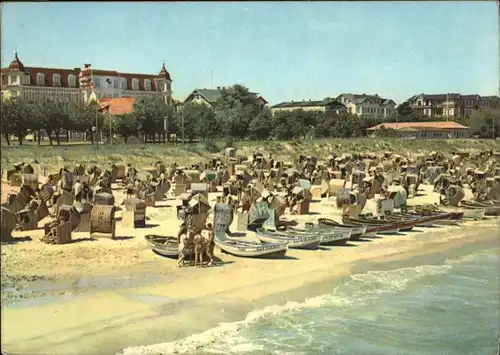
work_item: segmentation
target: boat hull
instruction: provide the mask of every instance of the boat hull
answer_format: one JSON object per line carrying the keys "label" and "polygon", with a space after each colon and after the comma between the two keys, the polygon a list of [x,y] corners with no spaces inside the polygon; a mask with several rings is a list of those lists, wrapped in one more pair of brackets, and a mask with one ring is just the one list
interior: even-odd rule
{"label": "boat hull", "polygon": [[385,229],[379,230],[377,232],[377,234],[384,235],[398,234],[400,231],[400,229],[396,228],[392,229],[390,229],[384,230]]}
{"label": "boat hull", "polygon": [[400,222],[389,222],[370,220],[366,220],[358,219],[354,220],[349,219],[348,222],[360,225],[366,225],[368,230],[369,227],[376,227],[376,234],[386,235],[395,234],[399,233],[401,228],[408,227],[410,226],[404,224]]}
{"label": "boat hull", "polygon": [[288,246],[288,248],[295,249],[301,249],[314,250],[318,248],[321,242],[322,236],[318,233],[313,235],[289,234],[281,232],[275,232],[257,229],[256,234],[260,241],[266,243],[286,243]]}
{"label": "boat hull", "polygon": [[335,230],[331,231],[327,231],[323,232],[322,236],[321,245],[332,246],[338,246],[345,245],[350,239],[351,241],[351,231],[353,230]]}
{"label": "boat hull", "polygon": [[462,201],[460,205],[460,207],[468,209],[479,208],[484,208],[485,210],[485,215],[488,216],[495,216],[500,215],[500,205],[495,204],[493,201]]}
{"label": "boat hull", "polygon": [[337,222],[333,220],[325,218],[319,218],[318,221],[318,226],[322,228],[332,228],[347,229],[351,229],[350,240],[354,241],[360,239],[365,235],[366,231],[366,226],[350,226],[343,224]]}
{"label": "boat hull", "polygon": [[283,258],[285,256],[288,249],[287,245],[284,243],[276,244],[278,243],[266,243],[264,244],[255,242],[239,241],[233,241],[226,237],[220,238],[214,237],[215,244],[222,252],[233,256],[250,258],[273,259]]}
{"label": "boat hull", "polygon": [[[179,253],[177,239],[176,237],[151,235],[146,235],[145,238],[146,241],[153,251],[158,254],[170,258],[178,258]],[[188,256],[193,254],[193,249],[187,249],[186,253]]]}
{"label": "boat hull", "polygon": [[464,210],[463,219],[466,219],[479,220],[484,218],[486,210],[483,208],[474,208],[472,209],[466,209]]}

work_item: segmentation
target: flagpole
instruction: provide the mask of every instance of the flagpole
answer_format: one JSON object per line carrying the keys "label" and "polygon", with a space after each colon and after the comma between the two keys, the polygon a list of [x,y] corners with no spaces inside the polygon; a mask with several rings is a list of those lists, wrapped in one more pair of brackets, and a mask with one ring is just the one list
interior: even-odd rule
{"label": "flagpole", "polygon": [[182,126],[182,137],[183,145],[185,144],[184,129],[184,110],[182,110],[181,122]]}
{"label": "flagpole", "polygon": [[[99,122],[98,110],[96,110],[95,124],[96,128],[95,136],[96,142],[96,150],[98,150],[99,140]],[[94,94],[93,79],[93,70],[91,65],[90,68],[90,74],[91,78],[90,82],[91,94]]]}
{"label": "flagpole", "polygon": [[98,111],[96,110],[95,124],[96,126],[95,134],[96,144],[96,148],[98,151],[98,143],[99,139],[98,134]]}
{"label": "flagpole", "polygon": [[[496,3],[497,3],[498,19],[497,23],[498,25],[497,29],[498,31],[497,36],[498,34],[498,59],[499,63],[498,72],[498,82],[497,93],[497,97],[500,96],[500,0],[497,0]],[[492,127],[492,138],[495,139],[495,117],[493,114]]]}
{"label": "flagpole", "polygon": [[109,127],[110,143],[111,144],[113,144],[112,137],[112,129],[111,118],[111,114],[112,113],[108,112]]}

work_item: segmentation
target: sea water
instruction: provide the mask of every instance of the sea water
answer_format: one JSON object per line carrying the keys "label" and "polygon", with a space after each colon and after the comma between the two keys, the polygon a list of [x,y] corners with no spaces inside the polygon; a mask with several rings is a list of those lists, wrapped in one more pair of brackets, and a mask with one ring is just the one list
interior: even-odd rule
{"label": "sea water", "polygon": [[175,342],[125,349],[123,355],[154,354],[242,354],[257,355],[261,354],[290,355],[294,354],[403,355],[409,354],[430,355],[496,355],[498,351],[500,290],[500,261],[497,248],[454,260],[449,260],[443,265],[427,265],[387,271],[370,272],[354,276],[344,284],[333,288],[331,293],[308,299],[302,303],[289,302],[285,305],[269,307],[249,313],[244,320],[232,323],[224,323],[203,333],[193,335]]}

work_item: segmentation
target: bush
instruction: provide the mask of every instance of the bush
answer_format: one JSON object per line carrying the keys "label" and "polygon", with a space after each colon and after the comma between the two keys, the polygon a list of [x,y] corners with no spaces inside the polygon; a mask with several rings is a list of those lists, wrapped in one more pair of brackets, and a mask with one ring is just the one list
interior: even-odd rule
{"label": "bush", "polygon": [[219,149],[215,141],[211,140],[206,140],[204,143],[204,147],[205,151],[206,151],[210,153],[215,153],[219,151]]}
{"label": "bush", "polygon": [[224,143],[224,149],[229,148],[233,148],[234,141],[233,137],[229,136],[225,138]]}

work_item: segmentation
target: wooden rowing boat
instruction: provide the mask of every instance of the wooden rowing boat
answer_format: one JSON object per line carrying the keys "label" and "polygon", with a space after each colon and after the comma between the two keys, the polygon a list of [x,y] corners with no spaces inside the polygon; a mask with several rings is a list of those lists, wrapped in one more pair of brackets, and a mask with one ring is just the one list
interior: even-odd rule
{"label": "wooden rowing boat", "polygon": [[460,207],[467,208],[467,209],[480,208],[484,208],[485,210],[485,215],[488,216],[495,216],[500,215],[500,205],[494,204],[494,202],[492,201],[461,201],[460,203]]}
{"label": "wooden rowing boat", "polygon": [[363,237],[369,238],[371,237],[375,237],[378,231],[379,226],[377,225],[372,225],[360,223],[354,223],[343,219],[342,224],[348,227],[366,227],[365,234],[364,232]]}
{"label": "wooden rowing boat", "polygon": [[355,241],[361,239],[365,234],[367,230],[367,225],[359,226],[354,226],[356,227],[346,225],[327,218],[318,218],[318,226],[321,228],[337,228],[342,230],[345,229],[350,229],[350,240]]}
{"label": "wooden rowing boat", "polygon": [[256,231],[256,234],[260,241],[266,243],[287,243],[288,247],[292,249],[303,249],[314,250],[318,248],[320,244],[322,237],[320,233],[316,232],[304,231],[307,233],[292,233],[277,231],[273,231],[262,228],[258,228]]}
{"label": "wooden rowing boat", "polygon": [[348,222],[360,225],[377,226],[377,234],[381,234],[385,235],[392,234],[397,234],[400,230],[405,224],[398,221],[386,221],[377,219],[370,217],[366,217],[360,216],[360,218],[353,218],[345,216],[343,218],[343,222]]}
{"label": "wooden rowing boat", "polygon": [[[178,244],[177,237],[173,236],[153,235],[147,235],[144,237],[146,241],[155,252],[163,256],[171,258],[177,258],[179,253],[179,248]],[[193,254],[192,247],[187,250],[187,255]]]}
{"label": "wooden rowing boat", "polygon": [[326,228],[322,227],[317,227],[313,225],[312,227],[306,227],[306,229],[297,229],[292,226],[289,230],[293,233],[309,233],[312,231],[318,232],[321,236],[321,241],[320,245],[337,246],[344,245],[350,240],[352,228],[340,228],[330,227]]}
{"label": "wooden rowing boat", "polygon": [[230,238],[224,233],[216,233],[214,239],[216,246],[220,248],[222,252],[239,257],[257,258],[276,259],[283,258],[288,250],[287,243],[262,243],[249,241],[235,240]]}
{"label": "wooden rowing boat", "polygon": [[420,227],[431,227],[439,220],[449,220],[452,216],[452,212],[442,212],[429,214],[425,214],[414,212],[410,213],[393,213],[393,215],[398,216],[404,216],[417,218],[419,219],[415,226]]}
{"label": "wooden rowing boat", "polygon": [[486,210],[485,208],[471,207],[466,207],[462,206],[460,207],[464,209],[463,214],[463,219],[465,219],[480,220],[484,218]]}

